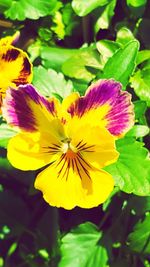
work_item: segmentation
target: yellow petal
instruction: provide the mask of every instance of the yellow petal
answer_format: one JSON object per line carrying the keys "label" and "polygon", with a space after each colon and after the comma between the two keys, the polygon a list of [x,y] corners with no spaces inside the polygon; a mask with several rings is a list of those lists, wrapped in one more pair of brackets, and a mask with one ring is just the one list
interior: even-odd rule
{"label": "yellow petal", "polygon": [[107,165],[111,164],[117,161],[119,154],[116,150],[115,141],[115,137],[111,135],[107,129],[98,125],[93,126],[91,125],[91,121],[87,122],[88,121],[84,117],[80,119],[76,117],[75,117],[69,121],[67,127],[66,132],[68,136],[72,141],[71,142],[72,146],[76,148],[82,157],[89,163],[93,166],[97,168],[102,168]]}
{"label": "yellow petal", "polygon": [[19,39],[20,33],[18,30],[13,36],[8,36],[4,37],[1,39],[0,40],[0,46],[5,45],[3,46],[10,45],[14,45],[15,42]]}
{"label": "yellow petal", "polygon": [[14,87],[18,86],[19,84],[23,84],[30,83],[32,80],[32,65],[26,53],[21,50],[10,45],[8,46],[2,46],[0,50],[0,68],[1,66],[0,75],[0,91],[4,93],[9,86]]}
{"label": "yellow petal", "polygon": [[[30,134],[28,133],[25,134],[21,133],[12,138],[9,142],[8,147],[8,156],[7,154],[8,159],[13,166],[19,169],[24,170],[35,170],[44,166],[54,161],[58,158],[59,154],[59,151],[57,151],[56,146],[59,146],[59,141],[53,134],[49,132],[45,132],[41,133],[39,132],[38,132]],[[52,146],[53,144],[53,148],[52,150]]]}
{"label": "yellow petal", "polygon": [[89,171],[90,179],[83,171],[81,174],[81,179],[77,172],[70,168],[68,178],[62,177],[58,175],[59,169],[57,165],[53,164],[47,168],[38,175],[35,181],[35,187],[43,192],[43,196],[46,202],[53,206],[62,207],[69,210],[77,206],[84,208],[91,208],[97,206],[102,203],[106,200],[113,189],[114,185],[113,179],[111,175],[103,171],[99,171],[95,169],[90,169]]}

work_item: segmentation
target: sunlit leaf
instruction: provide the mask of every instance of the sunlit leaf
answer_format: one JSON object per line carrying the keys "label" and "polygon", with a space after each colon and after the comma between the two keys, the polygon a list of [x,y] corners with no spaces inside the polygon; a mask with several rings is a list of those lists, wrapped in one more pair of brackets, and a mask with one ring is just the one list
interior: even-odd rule
{"label": "sunlit leaf", "polygon": [[106,64],[103,71],[103,76],[102,74],[101,78],[113,78],[116,80],[121,82],[124,88],[125,88],[128,83],[129,78],[131,74],[132,74],[135,67],[135,63],[139,45],[137,41],[130,41],[124,48],[120,48],[111,58],[110,57]]}
{"label": "sunlit leaf", "polygon": [[100,69],[102,68],[102,64],[101,64],[99,55],[96,50],[90,49],[83,49],[70,58],[65,62],[64,63],[62,67],[62,70],[64,74],[72,78],[80,79],[84,80],[88,82],[96,76],[85,67],[90,67],[96,69]]}
{"label": "sunlit leaf", "polygon": [[113,55],[120,47],[116,42],[108,40],[101,40],[97,42],[96,45],[97,49],[101,55],[102,62],[105,64],[109,58],[113,56]]}
{"label": "sunlit leaf", "polygon": [[80,225],[62,238],[61,251],[61,259],[58,266],[61,267],[78,267],[76,266],[85,267],[97,267],[101,266],[102,267],[106,267],[107,265],[108,257],[106,249],[98,244],[99,239],[100,240],[101,236],[101,232],[99,232],[95,225],[91,223],[88,222]]}
{"label": "sunlit leaf", "polygon": [[130,137],[126,137],[117,141],[117,149],[120,154],[118,161],[115,163],[106,167],[105,169],[110,173],[112,174],[115,180],[116,186],[117,186],[123,191],[127,193],[133,193],[140,196],[146,196],[150,195],[150,161],[148,158],[148,152],[146,148],[143,148],[143,143],[135,141],[135,139]]}
{"label": "sunlit leaf", "polygon": [[72,6],[74,10],[78,16],[84,16],[88,14],[98,7],[106,5],[108,2],[109,4],[109,0],[88,0],[90,1],[84,0],[73,0],[72,2]]}
{"label": "sunlit leaf", "polygon": [[135,38],[133,34],[128,28],[124,27],[122,27],[117,33],[116,43],[117,42],[123,45],[124,45],[131,41],[135,40]]}
{"label": "sunlit leaf", "polygon": [[145,10],[145,6],[147,2],[147,0],[127,0],[127,4],[129,8],[131,11],[132,15],[134,15],[136,17],[142,17],[143,14]]}
{"label": "sunlit leaf", "polygon": [[53,23],[54,21],[55,25],[51,27],[51,30],[55,32],[55,34],[59,37],[57,38],[64,39],[65,33],[65,26],[62,19],[62,14],[58,11],[57,11],[54,16],[53,19]]}
{"label": "sunlit leaf", "polygon": [[36,67],[34,67],[34,72],[33,83],[40,93],[48,97],[58,95],[63,98],[70,94],[73,90],[73,85],[71,81],[70,80],[66,81],[62,73],[57,73],[55,70],[51,69],[46,70],[44,67],[40,66]]}
{"label": "sunlit leaf", "polygon": [[133,87],[135,91],[135,92],[141,100],[145,100],[146,101],[148,106],[150,106],[150,68],[148,69],[146,69],[138,70],[130,80],[131,84],[131,87]]}
{"label": "sunlit leaf", "polygon": [[145,218],[144,220],[140,220],[135,226],[132,233],[129,234],[128,239],[130,249],[131,249],[136,252],[140,253],[149,254],[150,252],[150,226],[149,228],[150,222],[150,214],[148,214]]}
{"label": "sunlit leaf", "polygon": [[35,20],[39,18],[47,15],[51,13],[55,7],[57,3],[57,0],[50,0],[52,1],[47,0],[41,1],[43,0],[27,0],[29,1],[23,0],[17,0],[19,1],[12,0],[12,2],[10,8],[7,10],[5,12],[6,17],[7,17],[13,20],[24,20],[27,18],[31,19],[35,19]]}
{"label": "sunlit leaf", "polygon": [[79,49],[70,49],[54,47],[42,46],[40,50],[40,53],[43,65],[47,68],[52,68],[58,71],[61,71],[62,64],[72,56],[79,51],[77,50]]}
{"label": "sunlit leaf", "polygon": [[95,30],[96,34],[100,29],[106,29],[108,28],[111,21],[111,17],[112,18],[114,14],[114,10],[116,5],[116,0],[111,0],[105,8],[104,10],[96,22],[95,26]]}
{"label": "sunlit leaf", "polygon": [[137,65],[140,64],[145,61],[149,59],[150,59],[150,50],[141,50],[143,51],[139,51],[137,57],[137,63],[136,61]]}
{"label": "sunlit leaf", "polygon": [[146,136],[149,132],[149,127],[144,125],[134,125],[132,129],[128,132],[126,136],[133,136],[137,138]]}
{"label": "sunlit leaf", "polygon": [[129,5],[133,5],[131,6],[137,7],[142,6],[146,4],[147,0],[127,0],[127,4]]}

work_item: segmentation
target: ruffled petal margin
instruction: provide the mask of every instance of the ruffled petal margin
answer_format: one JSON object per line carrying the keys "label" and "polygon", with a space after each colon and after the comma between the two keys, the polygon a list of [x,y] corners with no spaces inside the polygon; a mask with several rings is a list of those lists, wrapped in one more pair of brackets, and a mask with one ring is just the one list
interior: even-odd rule
{"label": "ruffled petal margin", "polygon": [[91,86],[89,88],[86,93],[84,97],[76,97],[75,101],[70,103],[71,106],[67,105],[67,111],[72,117],[76,117],[81,118],[85,117],[87,121],[90,121],[91,123],[98,122],[100,126],[103,126],[107,128],[111,134],[117,137],[121,137],[123,135],[133,126],[134,122],[134,118],[133,105],[131,101],[131,95],[127,92],[121,91],[121,84],[111,79],[107,80],[100,80]]}
{"label": "ruffled petal margin", "polygon": [[50,204],[50,205],[58,207],[62,207],[69,210],[74,208],[76,206],[83,208],[90,208],[95,207],[102,203],[106,200],[113,189],[114,185],[114,181],[111,175],[106,172],[102,170],[90,169],[88,178],[84,173],[81,177],[77,173],[70,169],[68,179],[62,177],[58,177],[58,169],[57,164],[53,164],[47,168],[38,175],[35,181],[35,188],[41,190],[43,194],[44,200]]}
{"label": "ruffled petal margin", "polygon": [[57,105],[59,105],[59,102],[55,99],[54,98],[50,99],[49,100],[39,94],[32,85],[28,84],[26,85],[22,85],[20,86],[16,89],[8,89],[6,93],[6,97],[3,102],[3,108],[2,106],[3,115],[9,125],[17,127],[20,129],[27,132],[44,131],[45,131],[46,128],[48,132],[48,130],[51,126],[50,122],[56,117],[57,117]]}
{"label": "ruffled petal margin", "polygon": [[26,53],[19,49],[12,46],[2,46],[0,52],[0,63],[1,67],[0,76],[0,92],[5,92],[9,86],[13,87],[17,87],[19,85],[30,83],[32,80],[32,65]]}

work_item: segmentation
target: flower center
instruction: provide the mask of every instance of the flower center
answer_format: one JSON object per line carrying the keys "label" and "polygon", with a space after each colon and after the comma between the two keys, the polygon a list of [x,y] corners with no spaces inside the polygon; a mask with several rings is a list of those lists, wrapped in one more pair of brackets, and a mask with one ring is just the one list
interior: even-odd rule
{"label": "flower center", "polygon": [[76,155],[77,151],[78,151],[76,147],[74,147],[71,143],[71,139],[69,138],[67,138],[62,141],[63,143],[61,150],[62,150],[63,154],[65,154],[70,158],[74,158]]}

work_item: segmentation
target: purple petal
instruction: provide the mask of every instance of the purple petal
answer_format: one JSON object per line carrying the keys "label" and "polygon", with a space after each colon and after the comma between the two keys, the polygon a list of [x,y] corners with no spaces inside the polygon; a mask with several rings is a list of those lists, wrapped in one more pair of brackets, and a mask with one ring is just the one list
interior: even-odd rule
{"label": "purple petal", "polygon": [[[111,79],[109,80],[101,80],[89,87],[84,97],[78,98],[75,102],[71,104],[67,111],[71,114],[72,117],[76,115],[76,116],[81,117],[97,109],[98,110],[99,122],[106,121],[106,127],[112,134],[116,136],[121,135],[128,131],[134,123],[134,117],[133,106],[131,102],[131,97],[129,93],[120,91],[122,87],[120,83]],[[102,109],[104,106],[106,107],[105,114],[102,114]],[[95,117],[96,121],[98,118]]]}
{"label": "purple petal", "polygon": [[2,111],[4,116],[9,124],[13,126],[16,126],[23,130],[31,132],[36,131],[37,131],[40,126],[43,122],[48,121],[47,117],[45,114],[45,109],[48,114],[50,120],[52,118],[57,114],[55,104],[53,99],[49,101],[38,93],[32,85],[28,84],[26,85],[22,85],[17,88],[19,89],[11,89],[7,90],[6,97],[3,104]]}

